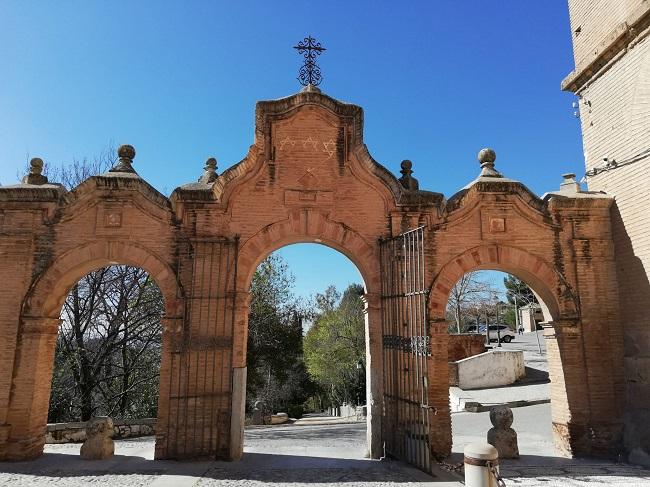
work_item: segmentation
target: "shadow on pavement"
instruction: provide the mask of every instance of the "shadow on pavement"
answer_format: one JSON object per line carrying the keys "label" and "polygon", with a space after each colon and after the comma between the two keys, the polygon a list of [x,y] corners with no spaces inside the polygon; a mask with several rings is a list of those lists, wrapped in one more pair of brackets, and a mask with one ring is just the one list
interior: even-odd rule
{"label": "shadow on pavement", "polygon": [[650,471],[639,466],[591,458],[572,459],[561,457],[530,455],[523,455],[518,459],[500,459],[501,475],[505,478],[511,477],[532,478],[549,478],[556,477],[579,478],[586,481],[591,476],[605,477],[609,476],[644,477],[650,477]]}
{"label": "shadow on pavement", "polygon": [[261,453],[245,453],[241,461],[235,462],[208,461],[192,462],[183,462],[159,460],[150,460],[137,456],[116,455],[111,459],[96,461],[86,461],[75,455],[55,453],[46,453],[37,459],[30,461],[0,463],[0,473],[20,474],[42,477],[92,477],[137,475],[142,476],[189,476],[216,481],[253,481],[267,483],[380,483],[444,482],[457,481],[459,478],[441,470],[437,475],[431,476],[399,461],[387,459],[383,460],[349,459]]}

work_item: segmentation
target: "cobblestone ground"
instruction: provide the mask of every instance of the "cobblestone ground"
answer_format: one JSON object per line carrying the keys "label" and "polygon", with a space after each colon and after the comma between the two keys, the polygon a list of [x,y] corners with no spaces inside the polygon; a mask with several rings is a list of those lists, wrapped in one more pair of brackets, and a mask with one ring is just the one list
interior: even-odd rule
{"label": "cobblestone ground", "polygon": [[[246,455],[240,462],[187,462],[153,461],[153,438],[147,438],[116,442],[116,455],[113,459],[93,462],[81,460],[78,455],[80,445],[47,445],[45,456],[30,462],[0,463],[0,486],[100,486],[105,485],[130,487],[143,486],[161,487],[218,486],[236,487],[270,485],[277,487],[295,487],[303,485],[314,487],[342,485],[371,487],[416,486],[455,487],[462,486],[458,479],[441,470],[435,479],[399,462],[370,460],[363,458],[365,447],[365,427],[361,424],[335,424],[337,425],[288,426],[247,430],[245,442]],[[550,486],[574,487],[601,486],[650,487],[650,471],[639,467],[591,461],[576,461],[544,456],[528,455],[517,461],[502,461],[502,473],[508,487],[527,487]]]}
{"label": "cobblestone ground", "polygon": [[506,479],[506,485],[516,487],[536,487],[540,486],[557,487],[615,486],[628,487],[645,487],[650,486],[650,470],[628,465],[606,464],[581,464],[568,466],[549,466],[511,467],[503,468],[502,474]]}

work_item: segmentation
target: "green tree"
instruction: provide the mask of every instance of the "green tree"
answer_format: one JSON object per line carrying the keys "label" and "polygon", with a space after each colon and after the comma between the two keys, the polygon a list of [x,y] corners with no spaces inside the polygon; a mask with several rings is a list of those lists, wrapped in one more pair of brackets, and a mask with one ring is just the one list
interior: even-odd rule
{"label": "green tree", "polygon": [[504,285],[506,289],[506,296],[509,303],[515,305],[515,296],[517,301],[517,305],[521,306],[529,304],[537,304],[538,302],[533,292],[525,282],[512,275],[508,274],[504,279]]}
{"label": "green tree", "polygon": [[364,376],[358,368],[358,363],[365,371],[365,334],[364,305],[362,299],[364,291],[363,286],[353,283],[344,292],[338,304],[331,299],[339,294],[331,287],[326,290],[325,294],[316,296],[318,311],[312,326],[306,334],[304,344],[307,369],[310,375],[320,387],[330,404],[339,405],[344,402],[353,403],[359,395],[365,399],[365,394],[358,394],[363,386]]}
{"label": "green tree", "polygon": [[250,309],[247,359],[248,363],[247,403],[250,407],[256,400],[261,400],[269,412],[286,411],[293,406],[301,406],[313,391],[313,385],[309,379],[303,359],[303,336],[302,323],[306,313],[302,304],[292,293],[295,279],[289,272],[287,265],[280,255],[272,254],[261,263],[254,274],[251,286],[251,304]]}

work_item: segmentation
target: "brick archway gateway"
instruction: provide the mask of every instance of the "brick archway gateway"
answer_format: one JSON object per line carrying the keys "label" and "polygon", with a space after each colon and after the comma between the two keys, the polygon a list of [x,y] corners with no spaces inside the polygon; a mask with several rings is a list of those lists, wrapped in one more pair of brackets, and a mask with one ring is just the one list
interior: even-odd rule
{"label": "brick archway gateway", "polygon": [[[426,432],[417,431],[432,456],[443,457],[451,450],[451,431],[448,396],[447,329],[444,312],[448,292],[458,275],[470,269],[491,268],[508,271],[528,281],[547,304],[554,325],[547,330],[553,381],[553,419],[559,447],[571,455],[612,455],[618,453],[621,414],[622,350],[609,212],[614,200],[606,195],[582,192],[569,177],[557,191],[538,198],[520,183],[502,176],[494,167],[494,152],[481,151],[481,174],[465,188],[447,200],[442,194],[419,190],[409,161],[403,161],[400,180],[375,161],[363,143],[363,114],[360,107],[340,102],[309,86],[300,93],[278,100],[257,103],[254,142],[245,158],[219,176],[214,158],[208,160],[199,181],[181,186],[167,199],[133,170],[134,148],[122,145],[118,164],[108,173],[92,177],[70,191],[46,180],[37,159],[21,185],[0,187],[0,272],[6,284],[0,288],[0,459],[31,458],[42,451],[58,315],[67,289],[88,270],[115,262],[139,266],[151,274],[163,291],[166,303],[155,458],[237,458],[241,457],[246,369],[246,344],[250,278],[259,262],[273,250],[294,242],[319,242],[344,253],[357,266],[365,281],[370,456],[380,457],[386,434],[402,440],[410,425],[386,417],[383,373],[396,374],[383,359],[389,346],[391,355],[427,353],[428,405],[436,409]],[[409,348],[402,337],[387,334],[381,320],[406,314],[381,313],[386,306],[380,241],[417,227],[422,235],[422,279],[429,291],[427,324],[429,337],[415,336]],[[398,268],[404,257],[397,246],[391,246]],[[403,389],[404,400],[418,395]]]}

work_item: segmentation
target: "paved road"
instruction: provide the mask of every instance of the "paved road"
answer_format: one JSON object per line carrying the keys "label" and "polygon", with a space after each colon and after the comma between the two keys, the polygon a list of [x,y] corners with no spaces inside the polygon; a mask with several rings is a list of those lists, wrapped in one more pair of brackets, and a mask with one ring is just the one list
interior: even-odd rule
{"label": "paved road", "polygon": [[434,478],[400,462],[390,460],[378,461],[364,458],[365,446],[365,424],[336,424],[313,426],[285,426],[247,430],[245,438],[245,455],[241,462],[183,462],[153,461],[153,438],[116,442],[116,455],[112,460],[90,462],[81,460],[78,456],[80,445],[47,445],[45,456],[30,462],[0,463],[0,486],[47,486],[56,485],[71,487],[92,485],[174,487],[205,486],[257,486],[266,485],[294,487],[301,485],[318,486],[353,485],[372,487],[391,487],[406,484],[410,487],[433,485],[437,487],[458,487],[462,485],[446,472],[442,471]]}
{"label": "paved road", "polygon": [[[371,487],[407,486],[462,487],[444,471],[435,479],[396,461],[377,461],[363,458],[365,447],[365,428],[363,424],[339,424],[334,425],[288,426],[247,430],[245,440],[246,454],[241,462],[189,462],[153,461],[153,438],[116,442],[116,455],[112,460],[89,462],[78,458],[79,445],[48,445],[44,457],[30,462],[0,463],[0,486],[59,486],[72,487],[92,485],[173,487],[206,486],[230,486],[234,487],[267,485],[293,487],[304,485],[312,487],[341,485]],[[549,418],[548,405],[515,409],[515,426],[519,431],[521,460],[502,461],[502,470],[507,486],[535,487],[540,486],[589,487],[601,486],[650,487],[650,471],[632,466],[586,461],[568,460],[551,456],[549,449]],[[457,456],[467,442],[482,438],[489,424],[486,413],[460,413],[454,416],[455,450]]]}
{"label": "paved road", "polygon": [[[526,366],[542,371],[548,372],[548,368],[546,352],[546,346],[543,331],[539,330],[538,332],[528,332],[521,335],[517,334],[514,340],[510,343],[502,343],[502,347],[506,349],[519,350],[524,350],[524,361]],[[494,342],[493,346],[498,346]]]}

